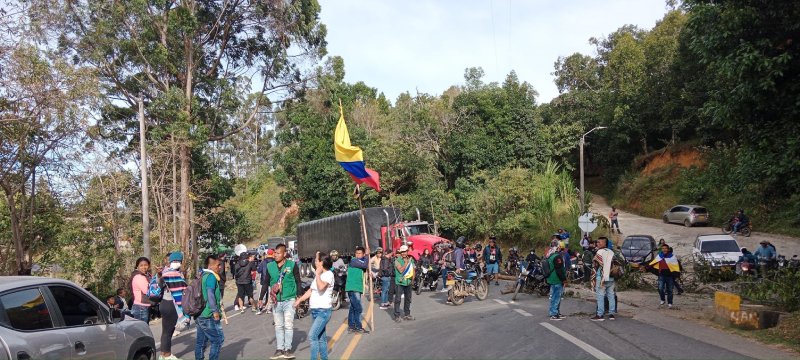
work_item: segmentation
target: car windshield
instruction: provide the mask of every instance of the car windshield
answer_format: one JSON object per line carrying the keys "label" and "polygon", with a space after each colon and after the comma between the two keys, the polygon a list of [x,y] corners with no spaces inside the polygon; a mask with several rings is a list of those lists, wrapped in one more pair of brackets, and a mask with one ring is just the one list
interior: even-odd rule
{"label": "car windshield", "polygon": [[429,233],[428,226],[427,224],[421,224],[417,225],[408,225],[407,227],[409,234],[410,235],[414,235],[425,234]]}
{"label": "car windshield", "polygon": [[740,252],[737,242],[734,240],[716,240],[712,241],[706,241],[702,242],[701,247],[701,252]]}
{"label": "car windshield", "polygon": [[651,245],[649,239],[643,238],[635,238],[631,239],[628,239],[624,241],[623,248],[637,250],[649,250]]}
{"label": "car windshield", "polygon": [[708,212],[706,208],[701,207],[697,207],[692,210],[697,214],[707,214]]}

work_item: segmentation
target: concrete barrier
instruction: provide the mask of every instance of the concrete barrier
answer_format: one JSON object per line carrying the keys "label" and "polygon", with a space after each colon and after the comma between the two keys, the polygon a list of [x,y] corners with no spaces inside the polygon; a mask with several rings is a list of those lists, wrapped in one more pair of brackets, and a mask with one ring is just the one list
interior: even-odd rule
{"label": "concrete barrier", "polygon": [[747,330],[764,329],[777,326],[780,314],[761,305],[742,305],[740,296],[729,292],[717,291],[715,294],[715,321],[721,324]]}

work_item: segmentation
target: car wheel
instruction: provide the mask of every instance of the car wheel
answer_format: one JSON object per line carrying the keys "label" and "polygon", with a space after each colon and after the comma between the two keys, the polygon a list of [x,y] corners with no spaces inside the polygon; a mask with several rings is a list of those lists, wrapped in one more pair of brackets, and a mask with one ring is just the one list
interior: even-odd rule
{"label": "car wheel", "polygon": [[668,217],[665,214],[662,219],[665,224],[669,223]]}
{"label": "car wheel", "polygon": [[688,228],[688,227],[692,227],[692,222],[691,224],[690,220],[686,219],[684,221],[684,226]]}

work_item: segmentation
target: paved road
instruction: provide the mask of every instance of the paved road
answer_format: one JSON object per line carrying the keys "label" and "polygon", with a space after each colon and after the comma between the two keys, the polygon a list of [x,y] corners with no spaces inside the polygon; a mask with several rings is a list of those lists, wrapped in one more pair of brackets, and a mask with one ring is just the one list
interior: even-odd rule
{"label": "paved road", "polygon": [[[628,308],[616,321],[596,323],[587,320],[595,307],[593,303],[568,297],[562,303],[562,311],[569,318],[557,322],[547,321],[547,299],[534,295],[524,295],[515,303],[511,303],[509,295],[500,295],[498,286],[491,286],[490,298],[484,301],[469,300],[460,306],[444,305],[444,294],[426,292],[414,297],[412,312],[417,320],[396,324],[391,320],[389,311],[374,308],[376,330],[368,335],[353,335],[346,332],[347,309],[336,310],[327,328],[332,358],[374,359],[379,358],[407,359],[550,358],[600,359],[661,358],[736,359],[757,355],[758,345],[742,338],[717,331],[707,336],[709,329],[699,329],[698,325],[671,318],[662,320],[663,314],[636,315],[637,309]],[[273,354],[275,339],[271,315],[237,314],[230,312],[230,324],[224,327],[226,339],[220,356],[225,359],[263,359]],[[310,358],[307,334],[312,319],[308,317],[295,322],[294,343],[297,359]],[[184,359],[193,358],[195,335],[192,329],[174,338],[173,353]],[[778,352],[765,352],[771,358],[792,356]],[[161,328],[155,324],[151,327],[157,339]]]}

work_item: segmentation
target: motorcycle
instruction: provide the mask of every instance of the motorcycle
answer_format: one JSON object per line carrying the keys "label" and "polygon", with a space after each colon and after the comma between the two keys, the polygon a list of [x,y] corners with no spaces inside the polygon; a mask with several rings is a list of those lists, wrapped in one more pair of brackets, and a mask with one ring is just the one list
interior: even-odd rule
{"label": "motorcycle", "polygon": [[530,293],[536,292],[541,296],[546,296],[549,294],[550,288],[543,273],[540,260],[529,263],[523,261],[520,265],[520,270],[518,275],[512,300],[515,301],[519,292]]}
{"label": "motorcycle", "polygon": [[331,297],[332,299],[331,303],[333,311],[337,310],[342,307],[342,306],[346,300],[345,283],[346,285],[346,272],[344,271],[333,269],[334,277],[334,284],[332,293]]}
{"label": "motorcycle", "polygon": [[[738,231],[740,234],[746,237],[750,237],[752,230],[752,219],[745,226],[741,226]],[[725,225],[722,229],[725,234],[731,234],[733,231],[733,226],[736,222],[735,218],[731,218]]]}
{"label": "motorcycle", "polygon": [[583,254],[579,253],[575,256],[571,260],[570,268],[567,275],[571,282],[575,283],[579,283],[584,280],[584,276],[586,269],[583,259]]}
{"label": "motorcycle", "polygon": [[482,276],[480,268],[474,259],[470,259],[466,264],[466,269],[462,272],[456,271],[448,272],[447,277],[446,284],[450,289],[448,292],[448,299],[455,305],[462,305],[466,297],[474,295],[479,300],[483,300],[487,298],[488,294],[488,282]]}
{"label": "motorcycle", "polygon": [[417,295],[421,294],[423,288],[427,288],[432,291],[436,289],[438,285],[438,280],[441,272],[438,267],[439,266],[428,265],[422,266],[422,265],[417,268],[416,276],[413,283],[413,288]]}
{"label": "motorcycle", "polygon": [[[296,319],[301,319],[306,316],[310,313],[309,304],[309,298],[300,303],[295,312]],[[302,282],[301,285],[300,294],[304,294],[306,292],[310,289],[310,282]]]}
{"label": "motorcycle", "polygon": [[778,255],[777,265],[779,269],[787,269],[796,270],[800,269],[800,259],[798,259],[798,255],[795,255],[790,259],[788,261],[784,255]]}
{"label": "motorcycle", "polygon": [[507,270],[507,275],[512,276],[517,276],[520,270],[519,264],[519,260],[515,258],[510,258],[507,262],[506,268]]}
{"label": "motorcycle", "polygon": [[740,275],[745,276],[757,276],[756,267],[752,262],[748,261],[742,261],[737,264],[738,269],[737,273]]}

